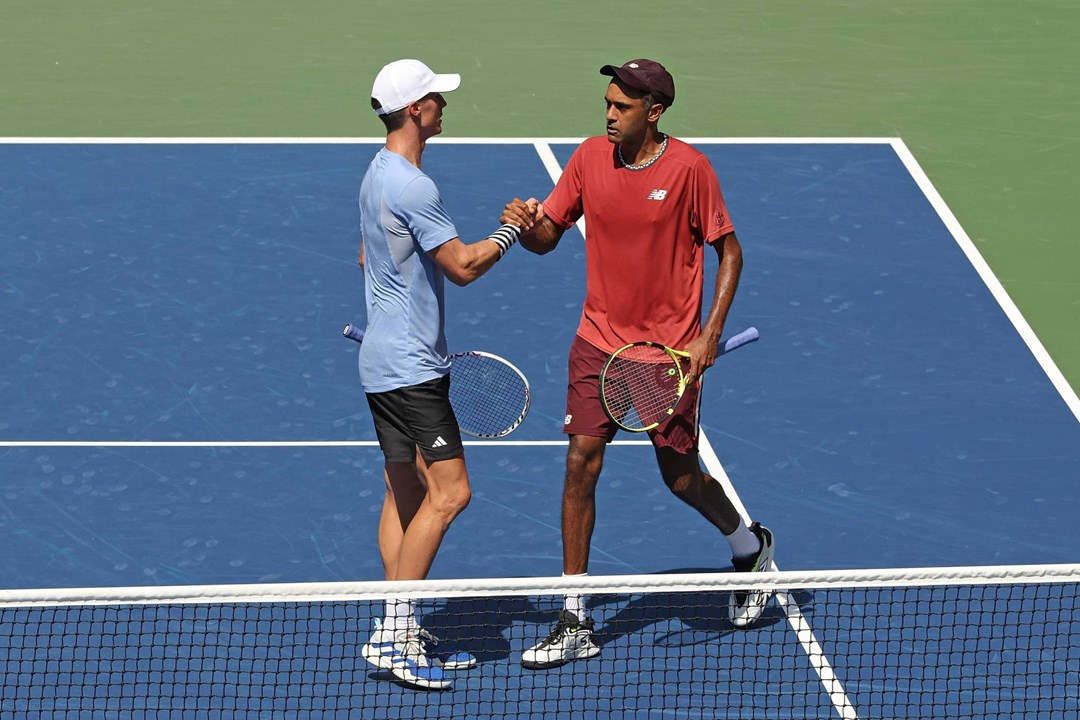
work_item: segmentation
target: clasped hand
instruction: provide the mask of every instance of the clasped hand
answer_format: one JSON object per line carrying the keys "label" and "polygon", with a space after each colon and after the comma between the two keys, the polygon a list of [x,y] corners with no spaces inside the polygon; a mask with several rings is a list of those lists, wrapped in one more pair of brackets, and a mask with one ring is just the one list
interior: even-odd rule
{"label": "clasped hand", "polygon": [[500,218],[500,223],[517,225],[524,233],[530,231],[543,217],[543,206],[534,197],[524,201],[515,197],[511,202],[507,203]]}

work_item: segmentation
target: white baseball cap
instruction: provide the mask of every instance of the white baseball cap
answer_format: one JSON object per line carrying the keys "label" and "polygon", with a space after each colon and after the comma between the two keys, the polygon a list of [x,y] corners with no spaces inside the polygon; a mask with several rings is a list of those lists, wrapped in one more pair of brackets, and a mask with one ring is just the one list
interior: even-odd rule
{"label": "white baseball cap", "polygon": [[382,106],[375,112],[380,115],[385,115],[399,110],[433,92],[447,92],[457,89],[460,84],[460,74],[436,74],[424,63],[414,59],[401,59],[385,65],[375,78],[371,95]]}

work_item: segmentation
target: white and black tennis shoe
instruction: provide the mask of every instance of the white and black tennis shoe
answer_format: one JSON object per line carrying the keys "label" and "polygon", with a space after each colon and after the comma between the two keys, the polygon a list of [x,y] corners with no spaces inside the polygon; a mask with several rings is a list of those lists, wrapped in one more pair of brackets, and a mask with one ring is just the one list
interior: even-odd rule
{"label": "white and black tennis shoe", "polygon": [[522,667],[528,669],[547,669],[557,667],[572,661],[596,656],[600,651],[593,638],[593,623],[591,619],[579,619],[573,612],[562,610],[558,622],[554,629],[545,640],[523,652],[521,662]]}
{"label": "white and black tennis shoe", "polygon": [[[740,629],[747,628],[761,617],[768,602],[772,595],[772,591],[758,590],[740,590],[731,592],[729,600],[729,617],[733,626]],[[767,572],[773,569],[775,546],[774,537],[770,530],[755,521],[749,528],[759,539],[761,546],[757,554],[746,558],[733,558],[732,561],[735,571],[744,573]]]}

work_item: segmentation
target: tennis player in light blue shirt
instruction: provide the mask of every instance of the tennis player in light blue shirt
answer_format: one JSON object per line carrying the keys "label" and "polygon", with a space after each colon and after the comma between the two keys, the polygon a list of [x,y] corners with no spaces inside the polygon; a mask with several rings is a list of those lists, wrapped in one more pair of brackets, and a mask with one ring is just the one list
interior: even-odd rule
{"label": "tennis player in light blue shirt", "polygon": [[373,159],[361,186],[360,201],[365,257],[365,299],[368,311],[365,341],[361,347],[359,365],[361,380],[366,393],[379,393],[414,385],[446,375],[449,371],[444,324],[444,272],[428,254],[459,235],[445,209],[437,188],[432,180],[404,157],[384,147]]}
{"label": "tennis player in light blue shirt", "polygon": [[[426,141],[440,132],[446,93],[460,86],[458,74],[437,75],[419,60],[406,59],[387,64],[376,77],[371,94],[372,106],[387,128],[386,144],[372,160],[362,183],[359,197],[362,239],[360,261],[364,268],[367,325],[359,357],[359,371],[385,461],[386,490],[378,532],[379,548],[387,581],[425,579],[450,523],[468,505],[471,495],[460,434],[449,399],[449,365],[444,327],[444,279],[465,286],[488,271],[535,219],[535,208],[523,213],[519,203],[506,205],[499,228],[481,241],[463,244],[433,182],[420,168]],[[477,663],[471,654],[446,647],[418,625],[410,599],[391,598],[362,653],[370,663],[391,673],[406,684],[429,689],[445,689],[452,685],[446,671],[470,668]]]}

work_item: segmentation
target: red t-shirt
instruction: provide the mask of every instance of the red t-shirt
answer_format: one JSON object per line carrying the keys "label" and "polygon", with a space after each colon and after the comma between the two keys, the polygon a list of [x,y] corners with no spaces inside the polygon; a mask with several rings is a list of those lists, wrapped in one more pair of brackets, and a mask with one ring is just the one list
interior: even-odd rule
{"label": "red t-shirt", "polygon": [[544,202],[544,213],[557,225],[567,229],[584,213],[586,226],[587,291],[577,335],[608,353],[634,341],[652,340],[680,350],[700,334],[703,287],[703,246],[733,231],[716,175],[707,157],[684,142],[670,137],[666,151],[654,164],[643,170],[627,170],[619,160],[615,146],[603,136],[588,139],[576,149],[554,190]]}

